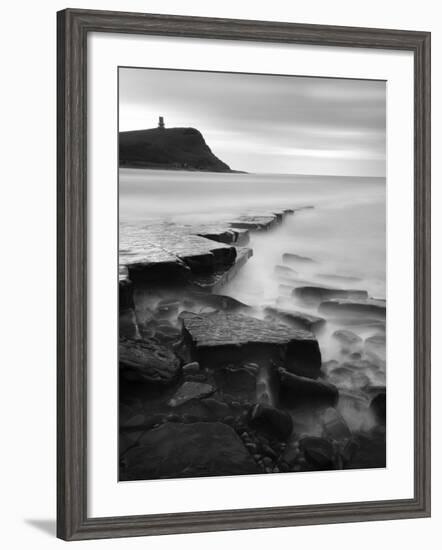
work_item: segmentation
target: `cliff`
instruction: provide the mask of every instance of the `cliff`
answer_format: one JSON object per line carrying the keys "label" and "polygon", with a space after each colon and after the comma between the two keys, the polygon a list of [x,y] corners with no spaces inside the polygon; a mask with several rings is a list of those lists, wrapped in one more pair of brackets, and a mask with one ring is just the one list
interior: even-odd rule
{"label": "cliff", "polygon": [[119,132],[119,167],[141,168],[178,169],[217,172],[231,172],[230,167],[214,155],[198,130],[193,128],[155,128],[143,130]]}

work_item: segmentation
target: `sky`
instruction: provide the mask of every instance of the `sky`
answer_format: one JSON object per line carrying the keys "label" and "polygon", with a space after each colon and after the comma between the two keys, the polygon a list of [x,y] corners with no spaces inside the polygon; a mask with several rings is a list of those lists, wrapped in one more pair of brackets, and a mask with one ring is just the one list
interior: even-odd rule
{"label": "sky", "polygon": [[227,73],[130,68],[119,68],[119,130],[123,131],[156,127],[160,115],[164,117],[166,127],[193,127],[199,129],[213,153],[233,169],[256,173],[281,173],[347,176],[386,177],[386,83],[382,81]]}

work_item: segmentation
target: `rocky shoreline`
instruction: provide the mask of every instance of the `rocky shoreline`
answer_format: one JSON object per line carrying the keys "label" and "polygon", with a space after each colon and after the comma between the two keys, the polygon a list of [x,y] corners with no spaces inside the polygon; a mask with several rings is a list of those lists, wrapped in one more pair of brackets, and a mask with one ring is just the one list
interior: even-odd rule
{"label": "rocky shoreline", "polygon": [[[120,393],[119,422],[119,480],[127,480],[385,467],[385,429],[386,411],[385,368],[385,301],[370,297],[356,277],[323,273],[321,265],[312,259],[287,250],[274,270],[281,293],[274,305],[256,308],[223,294],[221,289],[231,281],[252,255],[253,237],[264,231],[273,231],[301,209],[282,209],[277,211],[248,213],[221,223],[188,225],[164,222],[152,222],[142,227],[125,227],[120,232],[119,326],[120,330],[119,361]],[[320,350],[326,333],[337,350],[333,359],[325,360]]]}

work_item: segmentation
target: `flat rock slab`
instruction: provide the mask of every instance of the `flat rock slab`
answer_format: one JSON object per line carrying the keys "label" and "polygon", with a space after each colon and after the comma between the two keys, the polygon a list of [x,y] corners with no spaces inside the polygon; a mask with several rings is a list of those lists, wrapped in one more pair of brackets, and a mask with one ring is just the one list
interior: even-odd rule
{"label": "flat rock slab", "polygon": [[282,257],[282,260],[284,264],[294,265],[307,264],[313,264],[317,262],[314,259],[293,253],[284,253]]}
{"label": "flat rock slab", "polygon": [[191,400],[196,399],[201,399],[209,396],[216,391],[215,387],[209,384],[189,381],[187,381],[180,387],[169,402],[168,405],[172,407],[178,407],[183,404]]}
{"label": "flat rock slab", "polygon": [[[217,270],[227,270],[236,260],[236,247],[191,233],[190,229],[176,224],[160,223],[153,223],[142,228],[122,226],[120,237],[120,263],[127,268],[131,281],[150,282],[154,281],[165,282],[179,280],[189,280],[194,273],[212,273]],[[235,238],[232,232],[232,239]]]}
{"label": "flat rock slab", "polygon": [[280,216],[279,220],[277,215],[273,213],[263,214],[253,214],[243,215],[236,219],[230,222],[230,226],[234,228],[240,228],[258,231],[264,230],[268,230],[272,228],[281,222],[282,218]]}
{"label": "flat rock slab", "polygon": [[346,290],[314,286],[304,286],[302,287],[298,287],[293,290],[293,296],[309,303],[319,303],[326,300],[335,299],[341,299],[364,300],[368,298],[368,293],[364,290],[354,290],[350,289]]}
{"label": "flat rock slab", "polygon": [[360,282],[362,279],[359,277],[343,275],[333,274],[319,273],[314,276],[316,277],[326,281],[330,281],[339,283],[354,282]]}
{"label": "flat rock slab", "polygon": [[265,308],[266,318],[273,320],[281,320],[290,324],[295,328],[312,332],[315,332],[319,330],[324,326],[326,322],[324,318],[298,311],[282,308],[269,306]]}
{"label": "flat rock slab", "polygon": [[259,363],[266,359],[276,361],[283,364],[288,370],[306,375],[314,378],[318,376],[321,363],[321,356],[317,340],[311,332],[295,329],[283,324],[272,321],[263,320],[237,313],[218,312],[209,314],[200,314],[183,318],[183,328],[185,337],[188,341],[196,360],[206,367],[214,367],[231,362],[236,363],[246,361]]}
{"label": "flat rock slab", "polygon": [[353,332],[349,330],[345,330],[341,329],[342,330],[336,330],[331,336],[342,344],[348,346],[356,346],[362,343],[362,338]]}
{"label": "flat rock slab", "polygon": [[253,254],[252,249],[243,247],[236,249],[236,258],[234,263],[226,270],[218,270],[212,273],[198,274],[192,278],[192,285],[197,288],[205,291],[214,292],[218,292],[230,281],[236,276],[239,271]]}
{"label": "flat rock slab", "polygon": [[132,480],[193,477],[223,475],[254,474],[259,473],[259,468],[239,437],[231,427],[219,422],[197,422],[189,424],[175,423],[167,423],[158,428],[146,432],[138,442],[138,446],[128,451],[125,457],[126,467],[120,470],[120,481]]}
{"label": "flat rock slab", "polygon": [[340,299],[333,299],[321,303],[318,310],[322,314],[329,316],[349,318],[380,319],[385,319],[386,313],[386,303],[381,300],[362,300]]}
{"label": "flat rock slab", "polygon": [[119,358],[120,374],[128,381],[158,384],[166,384],[172,382],[176,377],[180,370],[180,362],[173,352],[168,348],[156,342],[143,340],[138,340],[131,338],[120,338],[119,347]]}
{"label": "flat rock slab", "polygon": [[130,254],[120,254],[120,261],[126,262],[126,266],[130,280],[134,282],[145,282],[168,281],[180,280],[184,281],[188,280],[191,274],[191,270],[189,266],[174,254],[157,245],[146,240],[139,244],[133,243]]}
{"label": "flat rock slab", "polygon": [[212,224],[205,224],[190,226],[184,226],[184,229],[188,231],[191,234],[199,236],[222,243],[228,244],[232,244],[236,246],[244,246],[250,241],[249,230],[245,228],[236,228],[230,227],[228,223],[225,224],[217,223]]}

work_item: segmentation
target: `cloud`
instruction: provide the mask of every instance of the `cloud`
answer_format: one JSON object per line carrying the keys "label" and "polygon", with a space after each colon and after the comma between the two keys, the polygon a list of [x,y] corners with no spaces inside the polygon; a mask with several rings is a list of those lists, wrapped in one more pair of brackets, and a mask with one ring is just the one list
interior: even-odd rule
{"label": "cloud", "polygon": [[150,69],[120,69],[120,129],[125,130],[155,127],[159,115],[165,116],[166,126],[191,126],[200,129],[214,153],[234,168],[254,172],[302,172],[338,175],[385,176],[386,134],[386,89],[384,81],[334,79],[288,76],[257,75]]}

